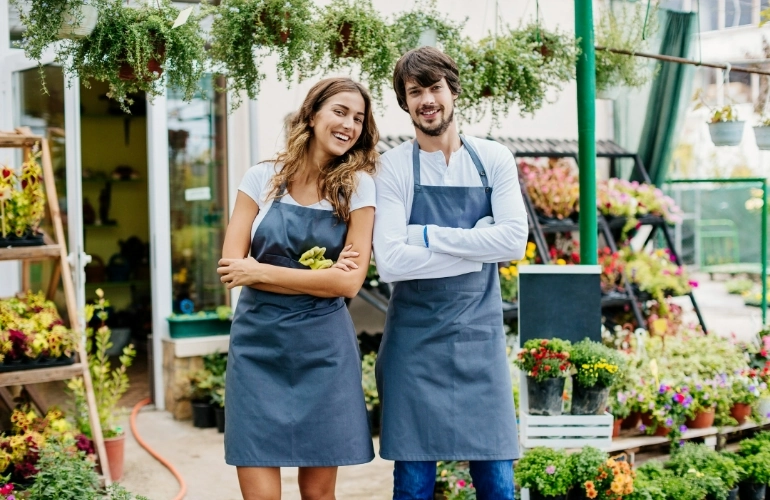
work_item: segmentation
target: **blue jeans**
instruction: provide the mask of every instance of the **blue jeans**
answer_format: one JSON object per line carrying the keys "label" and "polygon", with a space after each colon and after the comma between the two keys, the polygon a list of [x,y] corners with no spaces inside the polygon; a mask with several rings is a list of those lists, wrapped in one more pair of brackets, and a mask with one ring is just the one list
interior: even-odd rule
{"label": "blue jeans", "polygon": [[[470,461],[470,472],[478,500],[514,500],[513,460],[502,460],[500,461]],[[436,471],[437,467],[436,462],[422,461],[396,461],[394,471],[394,491],[393,500],[433,500]]]}

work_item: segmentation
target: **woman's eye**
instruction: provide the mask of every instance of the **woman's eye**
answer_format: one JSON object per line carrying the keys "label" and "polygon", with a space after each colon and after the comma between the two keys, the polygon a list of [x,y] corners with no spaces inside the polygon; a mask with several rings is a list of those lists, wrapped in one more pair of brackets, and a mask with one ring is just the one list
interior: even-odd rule
{"label": "woman's eye", "polygon": [[334,110],[334,112],[338,115],[342,116],[343,114],[344,113],[340,110]]}
{"label": "woman's eye", "polygon": [[362,119],[358,118],[356,118],[355,121],[359,123],[362,123],[363,121]]}

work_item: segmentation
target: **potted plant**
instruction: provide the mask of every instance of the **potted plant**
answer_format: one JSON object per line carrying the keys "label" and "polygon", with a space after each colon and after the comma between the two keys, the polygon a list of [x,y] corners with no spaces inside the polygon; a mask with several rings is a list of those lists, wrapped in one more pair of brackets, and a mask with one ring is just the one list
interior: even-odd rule
{"label": "potted plant", "polygon": [[569,358],[573,366],[573,388],[571,414],[576,415],[596,415],[603,414],[606,408],[611,386],[620,378],[623,367],[623,360],[620,354],[615,350],[588,339],[571,345],[569,349]]}
{"label": "potted plant", "polygon": [[230,329],[232,322],[232,309],[228,306],[220,306],[214,311],[200,311],[196,313],[184,314],[173,313],[167,319],[169,326],[169,335],[173,338],[184,338],[215,335],[226,335],[230,333]]}
{"label": "potted plant", "polygon": [[704,485],[708,491],[708,500],[734,500],[738,492],[738,485],[743,471],[737,464],[732,456],[715,451],[707,446],[688,442],[678,449],[674,450],[671,458],[664,466],[679,476],[686,477],[690,474],[702,474],[717,480]]}
{"label": "potted plant", "polygon": [[515,467],[515,476],[519,485],[524,488],[529,488],[531,500],[541,500],[545,499],[564,500],[573,482],[573,476],[570,466],[568,456],[564,450],[558,450],[542,447],[537,447],[526,451]]}
{"label": "potted plant", "polygon": [[661,383],[654,397],[654,409],[651,416],[651,421],[646,429],[648,434],[654,434],[658,436],[668,436],[674,443],[688,429],[684,424],[689,409],[692,404],[693,399],[686,387],[669,383]]}
{"label": "potted plant", "polygon": [[212,385],[213,389],[211,393],[211,400],[214,410],[216,426],[218,433],[224,433],[225,429],[225,375],[224,372],[221,376],[217,377]]}
{"label": "potted plant", "polygon": [[[620,49],[632,52],[644,51],[648,40],[652,38],[657,30],[657,6],[649,15],[646,11],[648,6],[644,3],[637,3],[630,6],[622,6],[619,13],[609,7],[598,14],[595,24],[595,44],[600,47]],[[597,50],[595,60],[596,90],[598,99],[616,99],[622,88],[640,88],[652,79],[655,74],[645,59],[623,54],[614,53],[607,50]]]}
{"label": "potted plant", "polygon": [[684,424],[689,428],[698,429],[711,427],[715,419],[716,406],[718,402],[716,380],[696,380],[688,377],[683,380],[683,387],[688,388],[689,394],[693,397],[693,401],[688,410],[687,419]]}
{"label": "potted plant", "polygon": [[332,72],[350,68],[357,64],[360,70],[361,77],[366,83],[374,99],[381,100],[383,88],[389,85],[392,78],[392,72],[398,55],[391,28],[374,8],[369,0],[332,0],[321,13],[318,32],[322,34],[325,47],[325,61],[322,65],[325,72]]}
{"label": "potted plant", "polygon": [[[203,75],[205,55],[202,29],[199,24],[200,15],[192,14],[183,24],[175,26],[175,21],[180,18],[180,12],[167,0],[159,0],[135,8],[123,5],[119,2],[107,3],[101,10],[99,20],[93,32],[86,38],[61,47],[57,55],[57,61],[61,63],[67,73],[78,75],[83,83],[88,86],[90,79],[107,82],[110,88],[109,95],[120,103],[121,109],[128,114],[131,101],[128,95],[143,90],[150,97],[160,95],[169,86],[179,89],[185,100],[191,100],[199,88],[199,81]],[[165,70],[166,78],[160,80]]]}
{"label": "potted plant", "polygon": [[[88,357],[88,364],[93,384],[94,397],[107,452],[111,479],[118,481],[122,476],[125,451],[125,431],[116,422],[117,403],[129,387],[129,379],[126,372],[131,365],[136,354],[132,343],[125,347],[118,361],[118,366],[113,369],[107,351],[112,345],[110,339],[111,331],[106,325],[108,303],[101,289],[96,289],[97,299],[95,304],[86,305],[85,310],[86,324],[89,324],[94,315],[99,319],[100,325],[97,329],[90,326],[86,328],[86,352],[91,353]],[[85,388],[82,378],[72,378],[66,386],[73,392],[75,400],[75,417],[76,425],[83,434],[92,438]]]}
{"label": "potted plant", "polygon": [[458,54],[464,40],[462,32],[465,23],[458,23],[453,21],[439,11],[436,6],[436,0],[424,0],[417,3],[411,11],[402,13],[395,17],[391,24],[393,31],[393,37],[398,54],[402,55],[408,51],[419,47],[423,45],[438,46],[446,53],[453,57]]}
{"label": "potted plant", "polygon": [[732,417],[737,421],[738,425],[745,423],[752,413],[752,408],[754,404],[758,402],[762,389],[762,382],[753,374],[748,370],[732,377],[732,406],[730,412]]}
{"label": "potted plant", "polygon": [[259,92],[260,83],[265,75],[259,68],[267,55],[274,54],[278,56],[277,66],[279,78],[291,81],[294,77],[307,78],[319,64],[321,51],[316,42],[320,37],[316,31],[313,5],[310,0],[291,1],[277,0],[250,1],[246,0],[226,0],[218,5],[209,7],[206,12],[213,14],[211,33],[212,42],[209,54],[213,62],[225,70],[229,81],[228,85],[234,100],[230,108],[237,108],[240,103],[239,93],[245,91],[250,99],[256,99]]}
{"label": "potted plant", "polygon": [[[193,426],[199,428],[208,428],[217,426],[216,414],[217,400],[220,397],[215,395],[220,389],[224,389],[225,381],[227,357],[219,352],[203,356],[203,368],[193,372],[188,375],[189,384],[187,398],[191,401],[193,417]],[[224,407],[224,394],[221,394],[220,405]]]}
{"label": "potted plant", "polygon": [[739,496],[741,500],[763,500],[765,497],[767,484],[770,483],[770,452],[765,449],[759,453],[738,457],[736,460],[738,466],[742,469],[741,476],[741,480],[739,484]]}
{"label": "potted plant", "polygon": [[770,116],[765,116],[763,115],[760,119],[759,125],[753,126],[757,147],[761,150],[770,150]]}
{"label": "potted plant", "polygon": [[568,375],[572,365],[569,352],[570,342],[558,339],[532,339],[525,342],[514,363],[525,372],[527,377],[528,413],[535,415],[561,415],[565,379]]}
{"label": "potted plant", "polygon": [[713,109],[708,123],[710,136],[715,146],[736,146],[740,144],[742,140],[745,121],[738,120],[737,112],[732,105],[728,104],[720,108]]}
{"label": "potted plant", "polygon": [[578,492],[582,492],[584,497],[589,498],[593,498],[588,493],[594,490],[596,478],[600,469],[609,457],[607,453],[591,446],[583,447],[579,452],[571,454],[568,459],[573,481],[571,491]]}
{"label": "potted plant", "polygon": [[579,188],[576,168],[571,162],[564,160],[549,163],[548,166],[541,167],[524,162],[519,162],[519,168],[522,180],[537,212],[538,218],[541,223],[549,223],[558,222],[571,217],[577,213],[579,198]]}
{"label": "potted plant", "polygon": [[42,183],[42,171],[39,161],[42,152],[36,150],[27,157],[22,166],[20,175],[12,168],[8,166],[0,166],[0,246],[22,246],[43,245],[43,237],[39,229],[45,210],[45,196]]}
{"label": "potted plant", "polygon": [[376,382],[375,369],[377,352],[371,352],[363,356],[362,361],[362,385],[370,428],[372,432],[379,425],[378,418],[380,401],[379,400]]}

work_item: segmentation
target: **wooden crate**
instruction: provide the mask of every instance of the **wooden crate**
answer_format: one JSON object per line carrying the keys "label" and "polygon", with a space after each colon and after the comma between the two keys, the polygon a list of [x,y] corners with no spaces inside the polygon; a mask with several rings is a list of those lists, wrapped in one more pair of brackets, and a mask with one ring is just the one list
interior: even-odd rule
{"label": "wooden crate", "polygon": [[521,447],[525,449],[540,446],[559,449],[566,448],[581,448],[587,446],[591,446],[601,449],[608,449],[612,446],[613,417],[608,413],[601,415],[579,415],[543,416],[531,415],[521,410],[519,432],[521,440]]}

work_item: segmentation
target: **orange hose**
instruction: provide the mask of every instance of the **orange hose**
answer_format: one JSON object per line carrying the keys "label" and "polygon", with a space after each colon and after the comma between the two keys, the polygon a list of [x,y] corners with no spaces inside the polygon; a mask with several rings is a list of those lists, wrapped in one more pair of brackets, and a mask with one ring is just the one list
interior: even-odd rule
{"label": "orange hose", "polygon": [[152,402],[150,398],[146,398],[135,405],[131,413],[130,420],[130,428],[137,442],[152,456],[171,472],[180,485],[180,490],[174,498],[173,500],[182,500],[186,494],[187,488],[186,484],[180,473],[178,471],[172,464],[147,444],[139,434],[136,428],[136,417],[141,408]]}

